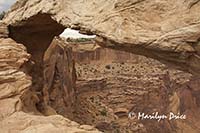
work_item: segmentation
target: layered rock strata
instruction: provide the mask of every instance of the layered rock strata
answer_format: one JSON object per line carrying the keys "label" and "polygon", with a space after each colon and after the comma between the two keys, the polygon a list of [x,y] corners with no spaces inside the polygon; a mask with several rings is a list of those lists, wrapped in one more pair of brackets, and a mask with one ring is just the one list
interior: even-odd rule
{"label": "layered rock strata", "polygon": [[[28,74],[32,74],[33,67],[37,68],[38,63],[35,67],[33,60],[31,60],[31,55],[27,53],[27,50],[25,46],[21,44],[14,41],[13,39],[9,38],[8,29],[5,23],[0,22],[0,84],[0,132],[5,133],[17,133],[21,132],[25,133],[36,132],[44,133],[49,132],[54,132],[63,133],[61,132],[73,133],[82,132],[95,133],[99,132],[94,128],[90,126],[85,125],[81,125],[59,115],[53,115],[48,117],[43,115],[41,111],[38,108],[38,104],[41,103],[41,98],[37,96],[42,96],[38,92],[33,83],[35,77],[32,77]],[[65,69],[59,68],[60,72],[62,70],[69,70],[68,76],[73,73],[73,69],[72,64],[71,64]],[[69,78],[67,82],[62,85],[69,85],[73,79]],[[58,60],[59,58],[55,60],[57,63],[56,67],[58,67],[62,60]],[[58,48],[61,52],[67,52],[64,50],[71,50],[67,49],[63,50]],[[34,71],[36,75],[42,71]],[[66,53],[59,53],[65,57]],[[73,89],[68,86],[64,89]],[[46,56],[46,59],[48,59],[52,56]],[[45,60],[47,65],[49,60]],[[69,56],[70,63],[72,63],[70,58]],[[50,70],[56,70],[54,68]],[[40,76],[36,78],[41,78]],[[57,72],[54,73],[58,74]],[[47,91],[51,92],[50,90]],[[71,93],[68,94],[72,95]],[[71,69],[68,68],[71,67]],[[44,74],[47,75],[47,73]]]}
{"label": "layered rock strata", "polygon": [[75,88],[76,79],[75,64],[71,47],[64,45],[64,44],[61,39],[60,39],[56,37],[54,39],[47,50],[46,50],[43,61],[44,69],[44,86],[43,90],[44,96],[44,102],[48,105],[54,108],[58,113],[68,117],[69,118],[73,118],[72,116],[73,108],[76,99]]}
{"label": "layered rock strata", "polygon": [[[75,120],[80,123],[94,125],[100,130],[108,133],[113,132],[145,132],[152,133],[161,132],[166,133],[177,132],[175,133],[186,132],[196,133],[200,131],[198,127],[200,123],[198,119],[199,107],[199,78],[194,78],[188,73],[168,68],[163,64],[154,60],[124,52],[122,55],[117,51],[110,49],[101,48],[93,49],[95,45],[80,43],[75,44],[74,52],[77,60],[76,67],[78,79],[77,84],[77,101],[75,115]],[[186,120],[172,120],[166,119],[159,122],[156,120],[139,120],[136,118],[128,118],[130,112],[136,113],[141,112],[147,114],[151,114],[157,112],[161,115],[169,115],[171,111],[175,114],[181,114],[186,115]],[[81,55],[89,58],[81,59]],[[121,56],[124,58],[117,59],[115,58]],[[100,56],[100,58],[96,58]]]}
{"label": "layered rock strata", "polygon": [[[13,34],[13,38],[16,39],[14,35],[18,33],[22,37],[30,33],[34,33],[39,36],[42,33],[46,32],[50,35],[54,34],[58,35],[66,28],[80,29],[81,32],[87,34],[93,34],[97,35],[96,41],[102,46],[134,53],[157,59],[163,62],[185,71],[188,71],[199,76],[200,70],[199,44],[200,32],[200,16],[198,12],[200,11],[200,4],[199,0],[193,0],[189,1],[181,0],[132,0],[134,1],[126,0],[109,0],[111,1],[102,0],[96,1],[92,0],[62,0],[64,1],[56,0],[18,0],[12,7],[6,15],[4,19],[6,23],[10,24],[11,34]],[[52,23],[54,21],[57,23]]]}
{"label": "layered rock strata", "polygon": [[[18,0],[12,7],[6,15],[4,19],[5,24],[1,24],[0,29],[2,49],[2,68],[1,72],[3,76],[1,76],[2,82],[1,86],[2,94],[2,121],[7,124],[11,122],[6,120],[12,113],[15,117],[16,111],[32,112],[34,114],[42,114],[37,109],[41,107],[48,107],[43,110],[50,110],[55,113],[53,109],[46,105],[50,105],[52,99],[50,99],[52,92],[50,87],[44,87],[43,80],[49,83],[48,78],[44,79],[43,66],[43,58],[45,51],[49,46],[55,36],[61,34],[65,28],[79,29],[81,33],[89,34],[93,34],[97,35],[96,42],[101,46],[142,55],[156,59],[175,68],[186,71],[198,76],[200,75],[200,50],[199,46],[200,30],[200,17],[199,13],[200,9],[200,4],[199,0],[193,0],[189,1],[181,0],[123,0],[112,0],[108,1],[102,0],[97,1],[91,0],[61,0]],[[165,103],[164,110],[184,113],[189,116],[189,120],[181,122],[165,122],[160,125],[156,123],[152,125],[148,123],[140,123],[138,127],[146,127],[146,132],[162,131],[169,132],[199,132],[199,123],[198,119],[199,103],[199,88],[191,85],[195,83],[198,87],[198,78],[188,83],[182,83],[181,86],[174,90],[170,84],[168,73],[161,76],[162,80],[158,81],[166,81],[161,85],[164,89],[164,93],[160,92],[163,90],[156,90],[160,93],[153,93],[150,98],[158,98],[155,100]],[[118,111],[114,111],[117,116],[122,116],[127,109],[122,108]],[[109,73],[112,66],[107,66],[103,74],[105,75]],[[97,124],[98,129],[105,129],[101,127],[107,127],[105,123]],[[45,94],[44,106],[39,102]],[[142,71],[141,75],[147,78],[146,73]],[[51,90],[43,95],[42,90]],[[107,114],[105,110],[101,111],[102,116]],[[27,53],[25,47],[31,55],[31,60]],[[68,92],[63,93],[71,95],[73,91]],[[9,36],[8,31],[6,25],[9,25]],[[8,128],[3,131],[12,131]],[[8,102],[11,105],[5,107]],[[147,127],[153,127],[154,131]],[[32,79],[27,76],[28,72]],[[66,69],[61,67],[61,71]],[[105,83],[103,79],[100,83]],[[167,98],[163,102],[162,98]],[[148,67],[153,64],[147,64]],[[5,124],[1,127],[7,127]],[[50,68],[46,67],[47,71]],[[24,131],[24,128],[19,129]],[[30,123],[24,125],[30,125]]]}

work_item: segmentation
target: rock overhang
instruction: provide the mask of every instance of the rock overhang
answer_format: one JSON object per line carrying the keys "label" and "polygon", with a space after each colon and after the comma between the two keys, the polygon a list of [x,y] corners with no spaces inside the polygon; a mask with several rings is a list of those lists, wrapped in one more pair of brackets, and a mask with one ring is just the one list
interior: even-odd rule
{"label": "rock overhang", "polygon": [[75,1],[63,1],[53,0],[49,1],[45,0],[23,0],[16,2],[6,15],[4,22],[10,25],[10,32],[15,40],[14,34],[19,34],[19,30],[27,32],[24,34],[31,34],[34,32],[35,34],[48,32],[53,36],[58,35],[66,28],[79,29],[81,33],[89,34],[93,34],[97,35],[96,40],[101,46],[126,51],[153,58],[177,68],[186,71],[199,75],[200,71],[200,47],[199,43],[200,33],[200,16],[197,12],[199,11],[200,4],[195,1],[186,2],[182,0],[164,1],[151,0],[151,1],[146,0],[122,1],[123,0],[115,1],[106,1],[102,0],[98,1],[88,1],[90,0],[82,1],[81,0]]}

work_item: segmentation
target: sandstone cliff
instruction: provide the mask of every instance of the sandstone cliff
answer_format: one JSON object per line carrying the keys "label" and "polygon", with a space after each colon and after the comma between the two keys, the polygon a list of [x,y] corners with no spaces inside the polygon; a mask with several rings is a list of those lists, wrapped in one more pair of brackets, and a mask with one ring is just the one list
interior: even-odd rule
{"label": "sandstone cliff", "polygon": [[[40,96],[37,91],[36,86],[31,82],[34,82],[33,77],[31,78],[29,74],[31,74],[33,62],[32,63],[31,55],[27,53],[27,50],[24,45],[16,42],[13,39],[9,38],[7,25],[1,22],[0,23],[0,85],[0,133],[12,133],[25,132],[23,133],[38,132],[42,133],[51,132],[53,133],[58,132],[67,132],[71,133],[80,132],[90,132],[94,133],[99,131],[90,126],[84,125],[80,125],[77,123],[69,120],[63,116],[55,115],[47,117],[43,116],[41,110],[38,110],[38,104],[42,101]],[[66,59],[66,54],[70,55],[70,54],[68,49],[64,49],[57,47],[57,50],[62,52],[60,57],[64,56],[65,62],[62,62],[59,57],[53,60],[58,64],[54,66],[56,64],[48,64],[49,60],[45,60],[47,65],[49,66],[44,68],[52,67],[50,74],[53,72],[58,75],[55,71],[55,67],[60,69],[58,71],[66,71],[66,76],[70,77],[70,78],[64,77],[62,77],[68,80],[68,81],[61,85],[65,87],[61,89],[61,92],[65,93],[60,100],[65,96],[67,103],[69,103],[69,107],[73,97],[70,95],[73,95],[73,85],[71,82],[74,82],[74,79],[70,79],[74,72],[72,62],[69,55]],[[47,106],[43,106],[47,112],[54,110]],[[46,78],[45,82],[53,82],[52,77],[48,77],[51,79]],[[60,67],[59,63],[69,63],[69,66],[61,65]],[[46,56],[46,59],[51,59],[51,54],[48,56]],[[51,88],[46,88],[50,90],[45,90],[51,94]],[[34,71],[36,76],[40,71]],[[66,97],[67,93],[70,96]],[[68,91],[71,89],[72,91]],[[42,84],[43,82],[39,83]]]}
{"label": "sandstone cliff", "polygon": [[[124,132],[155,133],[159,132],[166,133],[175,133],[184,132],[197,133],[200,131],[198,127],[200,123],[198,114],[200,113],[199,100],[199,78],[193,78],[190,74],[167,67],[163,64],[155,60],[136,55],[121,51],[98,47],[96,48],[94,43],[77,43],[73,44],[67,43],[67,45],[72,45],[75,54],[77,77],[77,99],[74,119],[80,123],[94,125],[99,129],[107,133],[115,132],[126,133]],[[168,114],[171,112],[183,114],[187,116],[187,120],[176,120],[172,121],[166,120],[159,122],[155,120],[146,120],[128,119],[128,112],[144,112],[149,113],[157,111],[162,114]]]}
{"label": "sandstone cliff", "polygon": [[44,94],[44,102],[48,105],[54,108],[58,113],[68,117],[69,118],[73,118],[72,114],[73,110],[73,107],[75,103],[76,97],[76,85],[75,87],[76,79],[75,62],[73,57],[72,48],[68,46],[64,45],[64,44],[61,39],[57,38],[54,38],[54,39],[49,47],[46,51],[44,55],[43,64],[44,62],[44,86],[43,90]]}
{"label": "sandstone cliff", "polygon": [[[133,66],[128,63],[113,62],[112,64],[94,65],[81,64],[77,67],[79,79],[77,94],[75,88],[75,75],[73,59],[71,57],[71,50],[67,47],[63,47],[63,43],[53,38],[61,34],[65,28],[79,29],[81,33],[98,35],[95,40],[100,46],[137,54],[156,59],[175,68],[189,72],[196,76],[200,76],[200,17],[199,13],[200,9],[200,4],[199,0],[109,0],[75,0],[18,0],[12,7],[6,15],[4,19],[4,23],[0,23],[0,92],[0,132],[66,132],[99,132],[91,126],[82,126],[65,118],[55,114],[59,113],[67,117],[74,115],[75,120],[84,124],[94,124],[98,128],[110,132],[117,128],[123,133],[127,130],[131,132],[135,131],[140,132],[184,132],[199,133],[199,108],[200,104],[199,100],[199,78],[195,77],[193,78],[187,73],[177,72],[166,72],[162,64],[153,60],[147,61],[142,59]],[[156,123],[136,121],[127,121],[127,113],[130,111],[139,111],[141,110],[146,111],[151,110],[160,111],[164,113],[171,111],[176,112],[180,112],[189,116],[187,121],[169,122]],[[101,52],[96,51],[89,55],[98,59]],[[117,53],[107,50],[112,54],[111,59]],[[174,77],[169,75],[174,74],[180,77]],[[82,56],[88,56],[87,52]],[[116,106],[121,107],[115,110]],[[87,62],[91,62],[89,57]],[[107,52],[102,55],[106,56]]]}
{"label": "sandstone cliff", "polygon": [[199,21],[200,17],[199,13],[200,9],[200,4],[199,0],[193,0],[189,1],[181,0],[132,0],[134,1],[126,0],[97,0],[99,1],[91,0],[62,0],[64,1],[56,0],[20,0],[15,3],[7,14],[4,20],[6,23],[10,24],[11,33],[13,38],[17,40],[16,34],[22,38],[26,35],[31,35],[32,32],[40,36],[36,33],[46,32],[50,35],[55,34],[59,34],[67,27],[76,29],[80,29],[82,33],[91,34],[97,34],[97,40],[101,46],[122,50],[151,57],[172,65],[180,69],[191,72],[199,75],[200,71],[199,65],[200,65],[199,49],[200,27]]}

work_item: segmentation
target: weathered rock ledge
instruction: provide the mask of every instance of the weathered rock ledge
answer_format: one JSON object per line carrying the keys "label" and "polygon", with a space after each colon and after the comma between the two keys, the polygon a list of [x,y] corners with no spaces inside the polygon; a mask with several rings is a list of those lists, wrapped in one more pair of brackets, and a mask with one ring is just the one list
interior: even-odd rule
{"label": "weathered rock ledge", "polygon": [[48,32],[49,35],[59,34],[67,27],[75,29],[80,29],[81,32],[87,34],[97,34],[97,41],[102,46],[126,51],[157,59],[163,62],[178,68],[192,73],[198,75],[200,74],[200,43],[199,45],[200,37],[200,16],[198,12],[200,12],[200,4],[199,0],[193,0],[189,1],[181,0],[132,0],[134,1],[126,0],[112,0],[108,1],[102,0],[97,1],[85,0],[86,1],[78,0],[77,1],[71,0],[66,0],[62,1],[56,0],[20,0],[15,3],[7,14],[4,20],[10,27],[12,38],[18,40],[26,35]]}

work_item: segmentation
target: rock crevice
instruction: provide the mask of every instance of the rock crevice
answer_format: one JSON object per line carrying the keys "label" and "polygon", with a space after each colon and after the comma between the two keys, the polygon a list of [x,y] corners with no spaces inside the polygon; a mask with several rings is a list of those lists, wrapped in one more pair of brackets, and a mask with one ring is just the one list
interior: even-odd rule
{"label": "rock crevice", "polygon": [[[51,99],[47,99],[48,104],[43,104],[45,99],[46,99],[42,92],[43,86],[47,85],[41,80],[45,79],[45,83],[48,83],[49,78],[43,78],[43,58],[44,52],[42,46],[35,54],[33,50],[34,48],[34,42],[36,43],[33,38],[24,42],[29,42],[29,47],[25,47],[27,43],[22,44],[18,43],[9,37],[8,26],[4,23],[0,22],[0,88],[0,132],[6,133],[9,132],[16,132],[14,133],[23,132],[45,132],[62,132],[69,131],[69,133],[82,132],[86,132],[99,133],[96,129],[90,126],[85,125],[81,125],[68,119],[56,114],[63,114],[60,112],[56,112],[61,108],[52,105],[57,104],[53,102],[49,103]],[[63,76],[62,79],[63,83],[59,87],[64,87],[60,91],[61,93],[56,92],[56,94],[66,94],[59,97],[61,101],[63,99],[69,106],[64,106],[67,111],[70,110],[72,105],[74,101],[74,86],[75,78],[74,72],[74,64],[70,55],[70,48],[61,49],[63,47],[57,47],[58,43],[50,45],[55,45],[57,54],[60,54],[60,58],[55,58],[56,66],[60,73],[55,72],[58,76]],[[48,67],[50,66],[54,69],[49,69],[54,72],[56,68],[48,64],[50,61],[45,60],[46,65],[48,65],[44,67],[48,72]],[[50,96],[52,92],[51,86],[48,90],[44,89]],[[44,56],[52,61],[52,54]],[[43,103],[42,109],[41,111],[38,104]],[[31,51],[32,56],[27,53],[27,49]],[[52,116],[46,117],[43,115],[54,115]],[[59,92],[59,88],[54,89]],[[67,64],[62,65],[62,63],[69,63],[65,66]],[[55,80],[53,79],[53,83],[55,84]],[[64,93],[63,89],[66,91]],[[57,100],[56,102],[61,102]]]}

